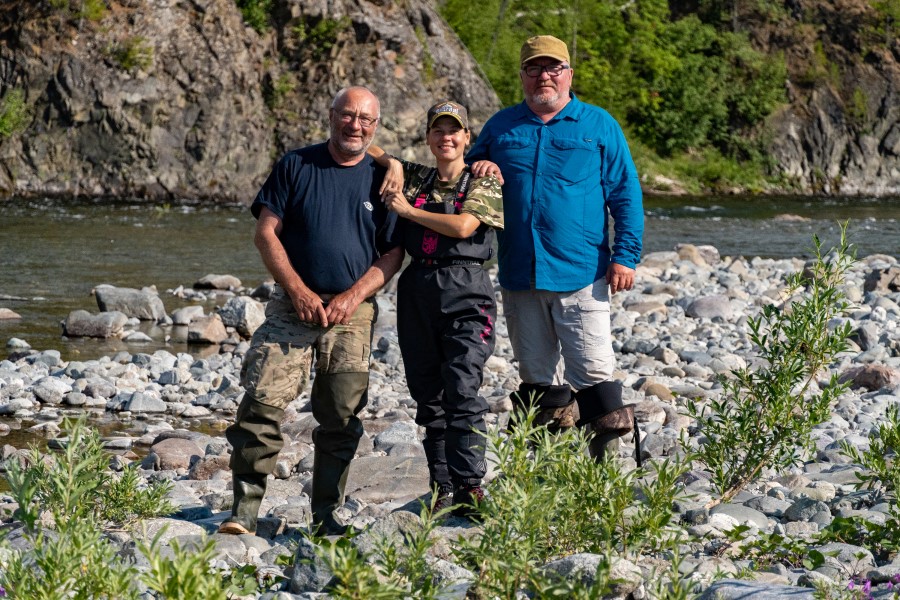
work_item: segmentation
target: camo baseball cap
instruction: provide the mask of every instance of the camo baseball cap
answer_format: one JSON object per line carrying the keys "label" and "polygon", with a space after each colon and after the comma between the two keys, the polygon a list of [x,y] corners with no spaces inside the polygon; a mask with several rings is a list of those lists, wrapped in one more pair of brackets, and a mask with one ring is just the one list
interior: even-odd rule
{"label": "camo baseball cap", "polygon": [[438,118],[445,116],[455,119],[464,129],[468,130],[468,120],[466,108],[460,104],[448,100],[444,100],[436,104],[429,109],[427,115],[427,125],[426,130],[430,129]]}
{"label": "camo baseball cap", "polygon": [[548,35],[541,35],[528,38],[523,44],[520,51],[520,64],[523,65],[530,60],[540,57],[546,57],[553,58],[565,63],[570,63],[570,58],[567,46],[564,42],[555,37]]}

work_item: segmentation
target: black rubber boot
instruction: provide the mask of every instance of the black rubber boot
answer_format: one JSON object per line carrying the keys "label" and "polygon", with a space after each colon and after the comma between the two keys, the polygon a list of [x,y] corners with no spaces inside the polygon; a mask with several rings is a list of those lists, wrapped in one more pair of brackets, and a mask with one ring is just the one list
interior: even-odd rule
{"label": "black rubber boot", "polygon": [[280,429],[280,422],[283,415],[282,409],[257,402],[250,394],[245,394],[237,413],[234,424],[226,430],[226,437],[233,447],[230,465],[232,470],[234,499],[232,509],[232,514],[223,524],[222,532],[230,531],[226,524],[235,523],[251,534],[256,531],[259,508],[265,493],[267,476],[274,468],[278,454],[283,445]]}
{"label": "black rubber boot", "polygon": [[311,500],[311,507],[313,524],[319,535],[345,535],[347,527],[338,523],[333,514],[334,510],[340,506],[343,502],[350,462],[316,449],[314,456],[314,461]]}
{"label": "black rubber boot", "polygon": [[620,382],[611,381],[600,383],[575,393],[581,417],[577,426],[589,428],[593,436],[588,450],[598,463],[607,455],[615,456],[619,447],[619,438],[634,429],[634,415],[633,406],[625,405],[622,399],[622,387]]}
{"label": "black rubber boot", "polygon": [[574,427],[576,423],[574,415],[575,403],[571,389],[568,385],[544,385],[521,383],[519,389],[510,396],[513,404],[513,410],[510,416],[511,425],[519,421],[532,404],[538,406],[538,411],[533,424],[546,426],[550,432],[555,433]]}
{"label": "black rubber boot", "polygon": [[451,489],[451,479],[449,474],[446,449],[446,444],[445,429],[434,427],[426,427],[425,432],[425,436],[422,442],[428,465],[430,480],[430,487],[433,489]]}
{"label": "black rubber boot", "polygon": [[343,535],[348,529],[334,518],[333,511],[343,503],[350,464],[356,452],[359,440],[364,432],[362,423],[356,414],[366,405],[368,373],[317,373],[311,393],[314,417],[320,424],[313,432],[313,440],[315,447],[311,502],[313,524],[323,535]]}

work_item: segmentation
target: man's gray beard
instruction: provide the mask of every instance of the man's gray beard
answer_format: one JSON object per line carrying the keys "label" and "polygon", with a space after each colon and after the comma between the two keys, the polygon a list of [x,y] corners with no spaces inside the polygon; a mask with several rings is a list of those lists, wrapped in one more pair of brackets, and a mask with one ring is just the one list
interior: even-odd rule
{"label": "man's gray beard", "polygon": [[363,145],[361,150],[355,147],[351,148],[342,142],[336,141],[336,144],[341,152],[348,156],[358,156],[366,153],[367,149],[371,145],[372,141],[372,140],[364,144]]}
{"label": "man's gray beard", "polygon": [[531,103],[537,105],[542,105],[551,106],[556,104],[560,100],[561,96],[558,92],[548,96],[535,94],[530,97]]}

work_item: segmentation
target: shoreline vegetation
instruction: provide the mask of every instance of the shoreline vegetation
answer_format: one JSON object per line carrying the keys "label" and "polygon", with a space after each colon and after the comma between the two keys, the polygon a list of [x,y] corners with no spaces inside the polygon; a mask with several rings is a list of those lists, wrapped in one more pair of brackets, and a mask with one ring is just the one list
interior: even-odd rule
{"label": "shoreline vegetation", "polygon": [[[413,159],[422,136],[407,117],[423,109],[415,99],[437,95],[464,95],[474,123],[483,122],[501,106],[519,101],[517,52],[524,36],[550,33],[569,43],[575,69],[574,92],[583,100],[605,108],[622,124],[646,191],[659,194],[769,194],[890,196],[900,194],[898,107],[893,97],[900,51],[898,0],[642,0],[618,3],[601,0],[413,0],[385,3],[303,3],[288,11],[281,0],[217,0],[204,12],[173,1],[164,11],[136,19],[142,0],[8,0],[10,17],[2,20],[9,67],[0,96],[1,194],[128,196],[170,200],[178,198],[238,199],[252,195],[276,158],[291,148],[321,140],[326,134],[312,112],[328,110],[322,91],[365,81],[385,100],[381,146]],[[168,35],[170,20],[182,23],[175,38]]]}
{"label": "shoreline vegetation", "polygon": [[[900,482],[893,459],[900,447],[900,267],[895,256],[873,255],[857,259],[844,236],[827,252],[814,239],[812,260],[721,257],[714,247],[682,245],[677,251],[650,253],[639,266],[640,288],[613,297],[613,332],[626,401],[635,405],[642,437],[643,469],[635,464],[633,439],[624,438],[620,455],[598,465],[584,453],[586,440],[575,432],[554,438],[527,420],[505,433],[510,394],[518,382],[503,320],[498,321],[498,349],[486,368],[483,393],[491,406],[487,495],[480,524],[428,511],[427,471],[397,349],[392,290],[377,296],[382,313],[373,350],[369,406],[362,412],[366,432],[349,478],[347,500],[338,515],[364,531],[351,539],[308,538],[312,418],[306,389],[287,410],[283,431],[287,439],[265,499],[258,537],[212,534],[230,508],[228,446],[220,432],[232,417],[241,393],[237,372],[254,320],[250,296],[238,296],[230,314],[193,315],[223,325],[220,352],[199,360],[186,353],[119,354],[90,361],[61,361],[58,352],[21,350],[0,364],[0,426],[31,418],[56,450],[44,454],[5,446],[0,466],[12,492],[1,496],[0,584],[8,598],[26,598],[256,598],[291,600],[303,598],[514,598],[522,592],[533,598],[767,598],[784,596],[829,599],[895,598],[900,577],[900,514],[895,493]],[[64,421],[94,410],[121,422],[120,432],[102,438],[84,420]]]}

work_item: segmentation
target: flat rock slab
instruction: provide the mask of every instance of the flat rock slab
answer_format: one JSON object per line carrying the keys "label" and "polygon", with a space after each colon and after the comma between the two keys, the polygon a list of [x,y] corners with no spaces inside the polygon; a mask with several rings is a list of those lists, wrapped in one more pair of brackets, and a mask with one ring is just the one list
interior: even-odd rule
{"label": "flat rock slab", "polygon": [[763,583],[734,580],[722,580],[712,584],[697,600],[780,600],[784,599],[797,600],[814,600],[814,589],[781,585],[772,585]]}
{"label": "flat rock slab", "polygon": [[375,504],[393,501],[403,502],[423,495],[429,491],[429,475],[426,461],[423,457],[389,456],[358,457],[352,461],[346,491],[347,495],[371,504]]}

